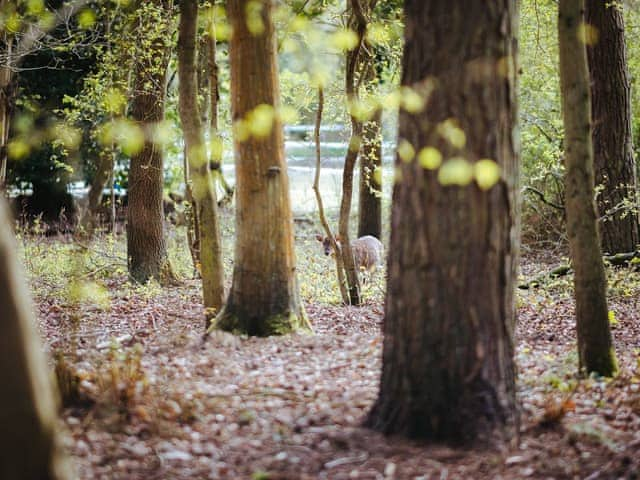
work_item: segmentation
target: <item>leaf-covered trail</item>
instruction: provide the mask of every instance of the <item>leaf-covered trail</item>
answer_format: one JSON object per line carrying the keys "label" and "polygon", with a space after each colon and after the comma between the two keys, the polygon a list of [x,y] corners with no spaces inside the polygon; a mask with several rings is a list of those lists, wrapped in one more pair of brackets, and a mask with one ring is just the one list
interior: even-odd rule
{"label": "leaf-covered trail", "polygon": [[640,327],[637,299],[628,296],[611,302],[616,315],[614,333],[622,371],[619,378],[610,382],[588,379],[576,384],[572,302],[564,297],[531,290],[520,296],[517,359],[519,370],[518,388],[522,413],[522,434],[519,445],[502,450],[460,450],[385,437],[359,427],[376,396],[380,370],[382,305],[372,302],[361,308],[306,304],[316,334],[269,338],[238,338],[218,332],[202,342],[203,323],[196,281],[146,296],[143,291],[122,287],[125,278],[112,278],[107,285],[113,298],[109,309],[83,307],[79,323],[70,318],[74,310],[43,295],[37,301],[41,328],[49,350],[63,350],[80,383],[81,402],[64,410],[63,418],[70,432],[67,443],[82,479],[278,479],[559,478],[634,478],[640,467],[640,373],[638,363]]}

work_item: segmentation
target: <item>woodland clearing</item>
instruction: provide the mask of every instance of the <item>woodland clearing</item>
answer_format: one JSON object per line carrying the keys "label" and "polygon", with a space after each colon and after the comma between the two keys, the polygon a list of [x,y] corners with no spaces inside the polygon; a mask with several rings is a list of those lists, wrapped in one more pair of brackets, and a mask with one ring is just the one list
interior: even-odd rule
{"label": "woodland clearing", "polygon": [[[621,372],[615,379],[578,379],[571,277],[560,278],[533,290],[519,290],[516,357],[522,430],[518,444],[499,450],[480,445],[473,449],[448,448],[383,436],[360,426],[377,394],[381,364],[383,303],[381,277],[368,286],[366,305],[358,308],[338,305],[332,262],[323,256],[311,232],[302,232],[296,239],[301,291],[316,334],[263,338],[244,338],[216,332],[203,343],[203,312],[197,280],[185,280],[180,286],[130,285],[123,269],[104,267],[114,262],[122,242],[110,242],[115,255],[86,250],[85,264],[74,267],[84,285],[102,285],[103,294],[70,301],[69,286],[60,282],[65,273],[45,268],[75,246],[73,242],[22,236],[22,245],[35,298],[40,329],[49,354],[56,359],[59,380],[66,398],[62,417],[67,431],[66,442],[80,479],[109,479],[269,479],[590,478],[637,478],[640,467],[640,375],[638,299],[638,273],[630,269],[609,269],[610,318]],[[549,261],[529,255],[521,263],[522,278],[530,278],[550,269]],[[106,295],[109,302],[95,300]]]}

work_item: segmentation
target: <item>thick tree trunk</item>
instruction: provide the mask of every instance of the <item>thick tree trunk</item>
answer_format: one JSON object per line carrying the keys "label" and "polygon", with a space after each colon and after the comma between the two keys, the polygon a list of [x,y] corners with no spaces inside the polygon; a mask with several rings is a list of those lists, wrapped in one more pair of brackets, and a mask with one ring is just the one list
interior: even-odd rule
{"label": "thick tree trunk", "polygon": [[[605,217],[600,226],[602,248],[605,253],[612,254],[636,250],[639,242],[636,165],[633,155],[629,72],[627,64],[622,5],[601,0],[585,0],[585,19],[596,31],[595,43],[587,47],[591,83],[595,184],[604,186],[597,198],[599,214]],[[624,208],[625,203],[631,208]]]}
{"label": "thick tree trunk", "polygon": [[[282,126],[276,112],[280,102],[277,71],[276,42],[272,17],[272,0],[258,1],[260,9],[247,9],[250,0],[228,0],[227,10],[233,31],[230,47],[232,109],[236,130],[234,138],[237,187],[235,259],[232,285],[226,305],[216,319],[214,326],[224,330],[261,336],[289,333],[298,329],[310,329],[300,298],[296,271],[287,167],[285,162]],[[257,107],[264,117],[273,115],[270,131],[264,131],[264,125],[252,125],[258,129],[246,138],[241,137],[238,122],[244,121],[245,133],[251,126],[250,122]],[[247,12],[255,16],[248,21]]]}
{"label": "thick tree trunk", "polygon": [[[487,191],[472,183],[462,187],[441,185],[436,172],[423,168],[417,158],[397,159],[398,179],[394,187],[384,330],[383,369],[379,396],[366,423],[381,432],[455,443],[472,441],[476,438],[498,440],[513,437],[519,429],[515,395],[514,338],[514,283],[516,278],[518,217],[516,184],[518,175],[515,83],[517,0],[489,2],[406,0],[405,5],[405,46],[402,84],[425,96],[432,84],[435,89],[421,112],[400,111],[399,138],[411,144],[417,153],[426,147],[437,149],[444,158],[461,157],[473,163],[481,159],[493,159],[502,169],[502,179]],[[445,129],[459,128],[467,141],[447,142]]]}
{"label": "thick tree trunk", "polygon": [[179,86],[179,109],[185,140],[185,153],[188,160],[195,210],[197,214],[199,233],[199,253],[203,286],[204,305],[207,312],[207,317],[213,317],[221,309],[224,299],[224,279],[216,196],[208,165],[201,118],[198,105],[197,94],[198,89],[196,69],[196,42],[198,11],[197,0],[182,0],[181,7],[178,48]]}
{"label": "thick tree trunk", "polygon": [[163,281],[170,279],[172,274],[167,255],[162,201],[163,195],[163,148],[155,142],[151,134],[151,129],[164,119],[166,76],[170,50],[165,43],[165,36],[170,36],[168,22],[159,33],[151,29],[150,23],[165,22],[170,15],[172,0],[154,0],[151,4],[162,11],[163,20],[159,20],[159,16],[141,12],[140,25],[142,33],[149,32],[155,37],[150,40],[149,50],[137,59],[134,76],[133,97],[131,103],[131,117],[136,121],[146,134],[142,150],[131,158],[129,175],[127,233],[127,244],[129,275],[138,282],[145,282],[151,278]]}
{"label": "thick tree trunk", "polygon": [[378,110],[372,119],[364,124],[363,135],[363,143],[360,154],[359,212],[358,237],[369,235],[381,239],[382,229],[381,200],[382,187],[381,182],[382,150],[382,110]]}
{"label": "thick tree trunk", "polygon": [[571,259],[575,272],[576,317],[580,368],[603,375],[610,376],[616,372],[615,353],[612,346],[606,297],[606,278],[601,254],[594,195],[593,151],[592,146],[589,77],[585,44],[578,34],[578,30],[583,20],[584,0],[559,0],[559,42],[562,106],[565,134],[565,207]]}
{"label": "thick tree trunk", "polygon": [[0,439],[0,478],[25,480],[62,479],[73,478],[56,436],[57,407],[50,373],[37,338],[27,292],[18,263],[15,259],[16,247],[11,236],[11,222],[4,200],[0,199],[0,349],[0,384],[3,388],[0,403],[0,423],[3,433]]}

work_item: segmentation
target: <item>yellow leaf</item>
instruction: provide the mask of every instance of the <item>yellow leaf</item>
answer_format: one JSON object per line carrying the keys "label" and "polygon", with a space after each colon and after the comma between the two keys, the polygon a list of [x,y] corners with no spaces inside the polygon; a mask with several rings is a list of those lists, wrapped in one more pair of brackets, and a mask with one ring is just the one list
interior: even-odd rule
{"label": "yellow leaf", "polygon": [[257,138],[264,138],[270,135],[274,126],[275,114],[273,106],[265,104],[259,105],[248,114],[247,119],[247,126],[251,135]]}
{"label": "yellow leaf", "polygon": [[406,86],[401,88],[401,105],[403,109],[410,113],[415,114],[421,112],[424,108],[426,103],[426,99],[421,95],[417,92],[411,88]]}
{"label": "yellow leaf", "polygon": [[453,146],[460,149],[464,147],[466,143],[466,136],[464,131],[458,126],[457,122],[453,119],[448,119],[442,122],[437,126],[437,130],[440,135]]}
{"label": "yellow leaf", "polygon": [[487,190],[494,186],[500,179],[501,175],[501,170],[499,165],[491,159],[482,159],[474,164],[474,172],[477,183],[480,189]]}
{"label": "yellow leaf", "polygon": [[104,107],[106,111],[110,113],[119,114],[123,113],[127,102],[127,100],[124,94],[120,89],[116,88],[109,88],[105,94],[103,101]]}
{"label": "yellow leaf", "polygon": [[358,45],[359,39],[358,35],[352,30],[348,29],[339,29],[330,36],[330,42],[332,46],[338,50],[345,51],[349,51],[354,49]]}
{"label": "yellow leaf", "polygon": [[4,27],[8,33],[17,33],[20,31],[22,24],[22,20],[19,15],[14,11],[6,20],[4,23]]}
{"label": "yellow leaf", "polygon": [[51,139],[61,144],[68,149],[75,149],[79,147],[82,137],[81,131],[78,129],[67,125],[61,122],[54,124],[50,132]]}
{"label": "yellow leaf", "polygon": [[405,139],[402,139],[398,144],[397,150],[398,154],[402,161],[406,163],[410,163],[414,159],[415,155],[415,149],[412,144]]}
{"label": "yellow leaf", "polygon": [[44,10],[44,0],[28,0],[27,5],[27,13],[30,15],[37,15],[41,14]]}
{"label": "yellow leaf", "polygon": [[465,186],[472,182],[474,170],[470,162],[461,157],[454,157],[443,163],[438,172],[438,180],[442,185],[447,186],[452,185]]}
{"label": "yellow leaf", "polygon": [[369,25],[366,32],[366,36],[367,42],[373,45],[377,45],[386,43],[390,40],[389,31],[384,25],[380,23],[374,22]]}
{"label": "yellow leaf", "polygon": [[84,9],[78,13],[77,18],[78,23],[79,27],[83,29],[87,29],[92,28],[96,21],[96,16],[94,10],[88,9]]}
{"label": "yellow leaf", "polygon": [[279,108],[278,114],[279,120],[284,124],[293,124],[297,123],[299,119],[299,115],[297,109],[288,105],[284,105]]}
{"label": "yellow leaf", "polygon": [[582,22],[577,29],[577,35],[579,40],[583,43],[588,46],[592,46],[598,43],[600,34],[599,30],[594,26],[588,23]]}
{"label": "yellow leaf", "polygon": [[7,147],[7,152],[10,159],[19,160],[25,158],[29,154],[31,149],[29,145],[25,141],[20,139],[17,139],[10,142]]}
{"label": "yellow leaf", "polygon": [[250,33],[255,36],[258,36],[265,32],[265,25],[262,16],[263,5],[262,2],[255,0],[250,0],[246,5],[246,17],[247,27]]}
{"label": "yellow leaf", "polygon": [[437,149],[433,147],[423,147],[418,154],[418,159],[419,163],[422,167],[426,169],[433,170],[439,168],[442,163],[442,156],[441,152]]}

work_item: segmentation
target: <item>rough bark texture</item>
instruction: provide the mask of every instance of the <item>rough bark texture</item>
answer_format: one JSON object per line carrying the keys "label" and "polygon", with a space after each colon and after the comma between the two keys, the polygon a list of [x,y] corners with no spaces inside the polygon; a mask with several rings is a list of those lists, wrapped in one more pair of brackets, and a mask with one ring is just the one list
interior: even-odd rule
{"label": "rough bark texture", "polygon": [[0,422],[3,434],[0,439],[0,478],[25,480],[62,479],[72,478],[66,459],[62,454],[56,438],[57,407],[50,375],[34,326],[35,322],[29,304],[27,290],[22,278],[22,274],[15,258],[16,247],[11,236],[11,222],[4,200],[0,199],[0,353],[0,384],[3,390],[0,405]]}
{"label": "rough bark texture", "polygon": [[583,19],[583,0],[559,0],[559,42],[562,107],[565,133],[564,143],[565,151],[565,206],[571,258],[575,273],[576,316],[580,369],[609,376],[616,371],[615,354],[613,350],[609,324],[606,297],[606,278],[601,254],[594,197],[593,151],[592,147],[589,76],[585,44],[578,35],[578,29]]}
{"label": "rough bark texture", "polygon": [[[440,185],[436,172],[423,169],[417,161],[395,160],[399,175],[394,187],[384,328],[383,369],[379,396],[366,423],[381,432],[455,443],[483,439],[510,439],[519,430],[515,396],[514,338],[514,286],[517,257],[517,204],[518,148],[516,133],[515,71],[517,0],[487,2],[406,0],[405,5],[406,26],[402,84],[423,93],[433,81],[436,87],[421,113],[400,112],[398,137],[411,143],[417,152],[424,147],[438,148],[445,159],[459,155],[471,162],[484,158],[494,159],[502,169],[502,180],[485,192],[472,183],[464,187]],[[439,124],[453,118],[466,135],[466,143],[457,149],[439,134]]]}
{"label": "rough bark texture", "polygon": [[365,123],[363,131],[363,143],[360,154],[359,212],[358,237],[369,235],[381,239],[382,225],[381,194],[382,188],[381,181],[381,175],[374,174],[377,170],[381,169],[382,163],[382,111],[378,110],[372,119]]}
{"label": "rough bark texture", "polygon": [[178,51],[179,82],[179,109],[185,140],[185,153],[187,157],[192,184],[192,192],[197,214],[199,233],[199,255],[202,273],[204,305],[208,316],[212,317],[221,309],[224,299],[224,278],[216,195],[208,164],[202,124],[197,97],[198,86],[196,70],[196,42],[198,11],[197,0],[182,0],[181,5]]}
{"label": "rough bark texture", "polygon": [[[129,176],[127,228],[127,244],[129,275],[138,282],[145,282],[151,278],[162,280],[171,275],[167,255],[162,202],[163,194],[163,152],[161,146],[155,143],[151,135],[151,128],[164,119],[164,113],[167,69],[170,52],[161,33],[151,40],[149,51],[136,61],[131,106],[131,116],[145,132],[145,138],[142,150],[131,158]],[[150,4],[163,11],[165,17],[170,16],[172,0],[153,0]],[[154,22],[158,19],[147,15],[142,12],[140,18],[140,28],[143,33],[151,29],[145,27],[144,22]],[[171,32],[167,30],[163,33],[169,36]]]}
{"label": "rough bark texture", "polygon": [[587,48],[591,84],[595,183],[604,187],[597,197],[598,214],[605,217],[600,226],[602,250],[611,254],[634,251],[639,242],[638,218],[635,209],[620,208],[626,202],[637,208],[637,184],[635,160],[633,155],[629,72],[627,64],[623,14],[621,5],[603,0],[585,0],[585,19],[597,32],[595,42]]}
{"label": "rough bark texture", "polygon": [[[235,257],[232,286],[225,306],[213,325],[224,330],[261,336],[289,333],[301,328],[311,329],[300,300],[293,244],[293,224],[290,204],[287,168],[285,161],[282,126],[276,114],[270,130],[265,136],[252,136],[246,139],[239,138],[238,132],[234,135],[237,188]],[[251,34],[245,14],[250,0],[228,0],[227,10],[233,31],[230,47],[231,81],[231,102],[234,121],[245,119],[257,106],[278,108],[280,99],[277,73],[276,42],[271,14],[273,6],[271,0],[257,2],[261,8],[257,18],[251,18],[252,27],[263,26]]]}

